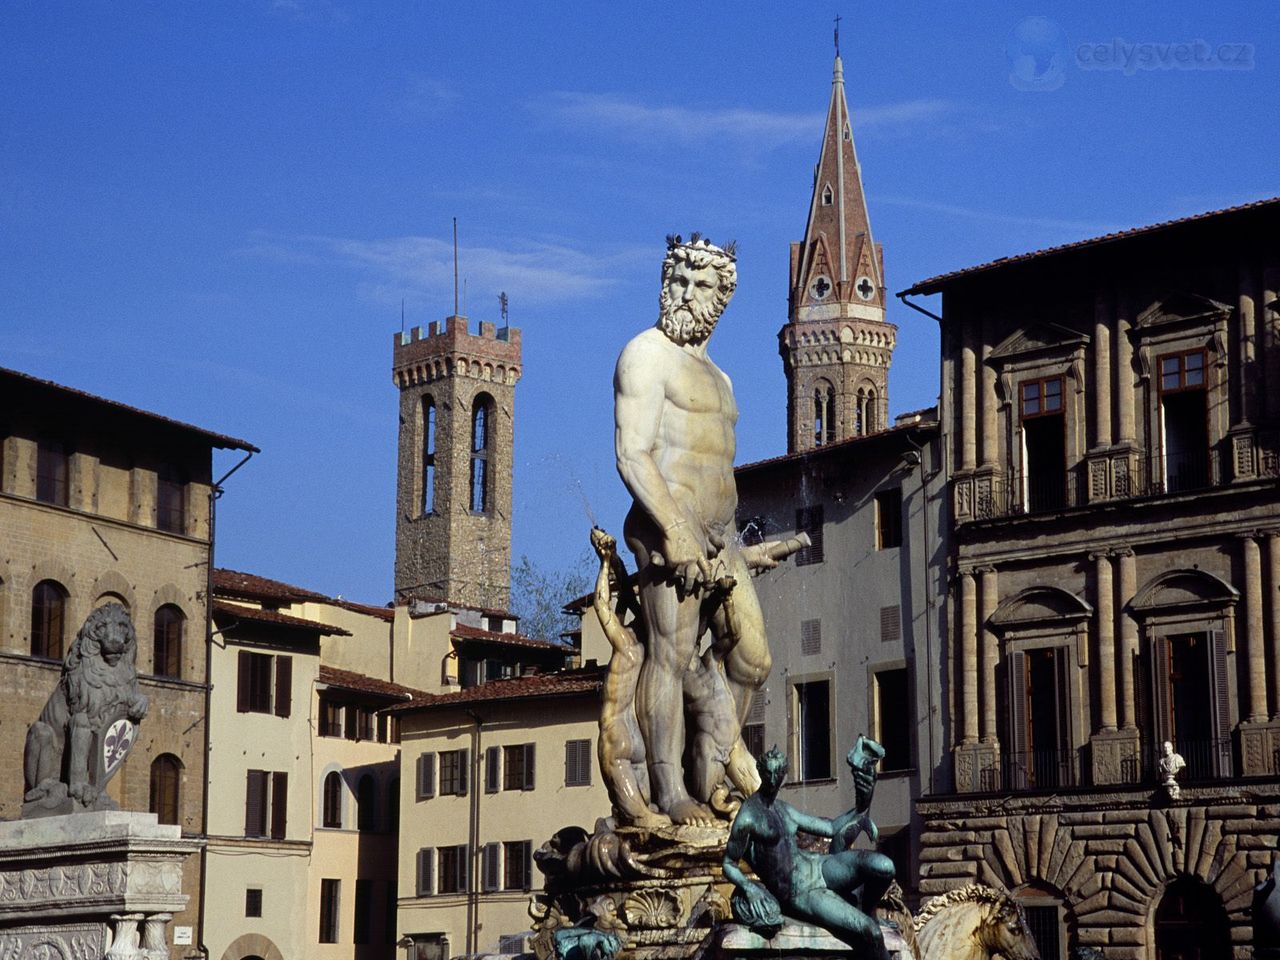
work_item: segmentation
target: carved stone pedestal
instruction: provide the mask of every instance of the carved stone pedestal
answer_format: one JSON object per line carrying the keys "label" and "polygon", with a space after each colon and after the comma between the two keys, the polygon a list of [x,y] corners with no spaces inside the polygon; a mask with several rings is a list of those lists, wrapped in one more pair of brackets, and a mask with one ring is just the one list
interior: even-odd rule
{"label": "carved stone pedestal", "polygon": [[[719,929],[714,960],[783,960],[790,957],[821,958],[832,960],[863,960],[864,955],[820,928],[810,925],[788,922],[771,938],[767,939],[736,923],[726,924]],[[904,938],[892,928],[882,928],[886,949],[891,960],[913,960],[912,950]]]}
{"label": "carved stone pedestal", "polygon": [[1280,761],[1277,755],[1280,751],[1280,722],[1272,720],[1260,722],[1242,722],[1239,727],[1242,768],[1242,775],[1247,776],[1269,775],[1276,772]]}
{"label": "carved stone pedestal", "polygon": [[173,913],[185,908],[188,898],[181,890],[182,862],[204,842],[182,837],[178,826],[159,825],[154,814],[109,811],[0,823],[0,957],[55,957],[70,960],[165,960],[168,956],[166,930]]}
{"label": "carved stone pedestal", "polygon": [[989,792],[1001,789],[998,747],[993,744],[979,742],[970,744],[959,744],[954,749],[955,789],[957,793]]}
{"label": "carved stone pedestal", "polygon": [[1090,738],[1090,749],[1092,765],[1092,783],[1099,786],[1115,784],[1140,782],[1142,776],[1139,734],[1135,729],[1097,732]]}

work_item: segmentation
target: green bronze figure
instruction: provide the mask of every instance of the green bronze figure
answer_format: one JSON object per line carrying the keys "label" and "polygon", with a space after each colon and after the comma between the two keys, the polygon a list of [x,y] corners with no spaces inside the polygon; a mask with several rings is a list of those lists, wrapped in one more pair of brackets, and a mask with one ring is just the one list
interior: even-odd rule
{"label": "green bronze figure", "polygon": [[[787,757],[775,747],[757,761],[762,786],[743,803],[732,825],[723,862],[724,876],[737,887],[731,900],[735,917],[761,935],[771,937],[782,926],[785,916],[820,926],[861,953],[868,960],[887,960],[888,956],[875,910],[894,875],[892,860],[880,853],[850,848],[863,831],[874,841],[878,832],[868,813],[876,777],[875,767],[884,754],[882,746],[862,736],[847,757],[855,782],[855,808],[833,820],[805,813],[777,797],[787,772]],[[801,832],[832,839],[829,855],[803,850],[796,836]],[[744,859],[761,881],[752,881],[738,864]]]}

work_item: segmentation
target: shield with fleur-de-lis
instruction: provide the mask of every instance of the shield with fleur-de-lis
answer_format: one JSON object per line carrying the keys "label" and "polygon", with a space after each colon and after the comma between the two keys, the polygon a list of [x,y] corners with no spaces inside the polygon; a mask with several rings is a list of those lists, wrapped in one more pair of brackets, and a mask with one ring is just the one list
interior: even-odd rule
{"label": "shield with fleur-de-lis", "polygon": [[138,726],[129,720],[123,709],[113,714],[103,721],[95,733],[91,782],[101,790],[121,766],[135,745],[138,731]]}

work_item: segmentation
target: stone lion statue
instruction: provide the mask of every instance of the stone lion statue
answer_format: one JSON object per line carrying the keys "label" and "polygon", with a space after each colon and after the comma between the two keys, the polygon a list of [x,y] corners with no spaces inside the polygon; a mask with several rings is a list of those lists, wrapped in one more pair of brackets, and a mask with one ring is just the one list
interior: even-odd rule
{"label": "stone lion statue", "polygon": [[123,718],[137,725],[148,711],[148,698],[139,692],[136,664],[137,635],[126,608],[117,603],[106,603],[89,614],[66,655],[59,683],[27,734],[24,758],[25,792],[24,816],[118,808],[103,790],[106,781],[122,762],[135,733],[132,727],[114,726]]}

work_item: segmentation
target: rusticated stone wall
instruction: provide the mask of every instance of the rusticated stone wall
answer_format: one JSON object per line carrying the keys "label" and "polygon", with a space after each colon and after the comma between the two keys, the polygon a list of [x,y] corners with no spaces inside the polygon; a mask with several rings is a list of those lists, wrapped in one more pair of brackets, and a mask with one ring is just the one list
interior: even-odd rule
{"label": "rusticated stone wall", "polygon": [[1280,838],[1280,786],[1251,786],[1184,788],[1180,800],[1171,803],[1147,790],[1087,793],[1070,796],[1013,796],[922,801],[921,892],[931,896],[975,881],[1015,891],[1028,886],[1056,891],[1062,898],[1072,944],[1101,947],[1109,960],[1155,960],[1153,916],[1167,885],[1182,876],[1202,880],[1220,899],[1228,916],[1234,956],[1240,960],[1250,958],[1252,929],[1248,913],[1254,887],[1268,872]]}

